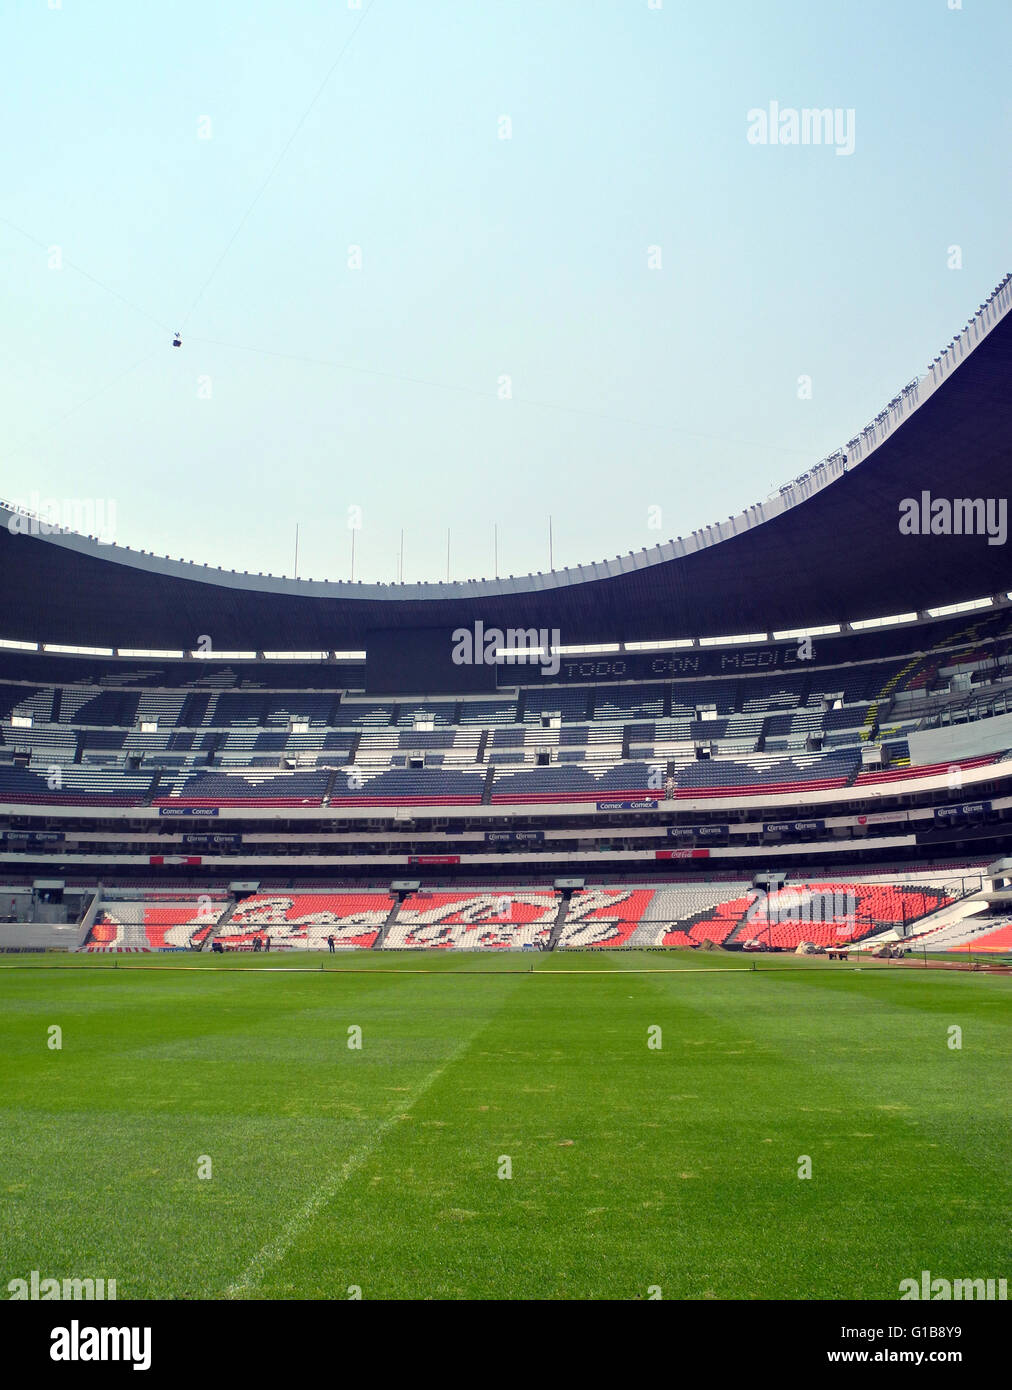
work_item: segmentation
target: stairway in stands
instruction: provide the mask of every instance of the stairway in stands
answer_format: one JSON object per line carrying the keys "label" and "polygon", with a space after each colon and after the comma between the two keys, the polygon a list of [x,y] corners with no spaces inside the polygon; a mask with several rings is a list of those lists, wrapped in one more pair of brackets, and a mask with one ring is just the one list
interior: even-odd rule
{"label": "stairway in stands", "polygon": [[331,803],[331,798],[336,794],[345,795],[344,784],[347,776],[346,768],[354,765],[359,747],[364,731],[360,729],[354,735],[347,754],[341,766],[333,768],[329,776],[325,790],[321,798],[321,805],[328,807]]}
{"label": "stairway in stands", "polygon": [[[230,903],[225,911],[218,919],[214,926],[213,930],[208,933],[195,949],[202,952],[217,935],[221,934],[240,904],[236,899]],[[191,935],[191,943],[196,932]],[[199,931],[203,928],[199,927],[195,930]]]}
{"label": "stairway in stands", "polygon": [[[207,692],[191,692],[194,698],[191,705],[188,694],[183,706],[188,718],[201,709],[199,701],[206,695],[206,704],[202,709],[199,723],[193,725],[193,744],[180,764],[170,769],[163,769],[165,776],[165,785],[161,790],[161,796],[177,796],[198,767],[206,767],[209,752],[201,747],[202,741],[201,734],[213,733],[217,710],[219,690]],[[149,790],[148,799],[149,805],[162,779],[161,771],[156,781]],[[217,736],[216,742],[220,743],[225,734]]]}
{"label": "stairway in stands", "polygon": [[483,787],[481,799],[481,804],[487,805],[491,803],[491,799],[496,769],[494,764],[490,764],[487,771]]}
{"label": "stairway in stands", "polygon": [[560,902],[549,940],[545,948],[548,952],[555,950],[561,937],[569,911],[569,899],[563,898]]}
{"label": "stairway in stands", "polygon": [[401,902],[401,898],[396,898],[371,948],[375,950],[382,949],[385,941],[397,918]]}

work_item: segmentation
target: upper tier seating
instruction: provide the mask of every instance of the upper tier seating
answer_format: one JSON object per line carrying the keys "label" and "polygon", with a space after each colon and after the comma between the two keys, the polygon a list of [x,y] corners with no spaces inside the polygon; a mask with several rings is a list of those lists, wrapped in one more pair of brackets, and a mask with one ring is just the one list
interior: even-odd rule
{"label": "upper tier seating", "polygon": [[501,725],[507,725],[515,722],[517,706],[515,700],[489,700],[461,700],[459,721],[461,726],[474,725],[490,728]]}
{"label": "upper tier seating", "polygon": [[388,726],[394,722],[395,705],[391,702],[370,702],[347,699],[341,702],[335,713],[335,720],[338,727],[377,727]]}
{"label": "upper tier seating", "polygon": [[527,724],[541,724],[543,716],[558,713],[563,723],[586,720],[591,692],[587,687],[546,687],[529,689],[526,693],[523,720]]}
{"label": "upper tier seating", "polygon": [[271,773],[266,770],[262,773],[231,771],[194,772],[178,779],[177,787],[168,795],[164,794],[165,783],[160,786],[152,804],[163,806],[241,805],[250,802],[268,806],[291,807],[321,804],[331,775],[325,771]]}
{"label": "upper tier seating", "polygon": [[660,717],[664,714],[665,694],[663,686],[631,685],[627,687],[619,686],[597,687],[594,693],[594,719],[640,720]]}
{"label": "upper tier seating", "polygon": [[735,713],[735,703],[738,681],[726,679],[711,680],[676,681],[671,684],[670,712],[672,716],[694,717],[699,707],[715,706],[718,717]]}
{"label": "upper tier seating", "polygon": [[941,774],[953,774],[954,770],[964,770],[987,765],[1000,759],[1002,754],[990,754],[973,758],[956,760],[951,763],[945,763],[898,768],[894,767],[877,771],[861,772],[855,780],[855,785],[865,785],[920,777],[937,776]]}
{"label": "upper tier seating", "polygon": [[[0,799],[37,804],[227,806],[423,806],[587,802],[690,797],[792,795],[950,774],[950,765],[911,766],[907,736],[919,722],[892,696],[920,692],[964,662],[996,656],[995,635],[1010,649],[1007,613],[939,624],[940,638],[931,652],[831,667],[755,673],[744,669],[709,678],[687,677],[602,684],[527,683],[488,697],[415,696],[378,700],[337,688],[346,667],[271,665],[279,687],[267,689],[263,665],[125,663],[113,669],[47,656],[43,669],[18,652],[0,655]],[[860,752],[871,737],[882,747],[885,766],[864,771]],[[67,671],[64,683],[44,684],[27,676],[35,669]],[[1001,754],[963,759],[953,767],[985,767]]]}
{"label": "upper tier seating", "polygon": [[552,765],[516,772],[504,770],[497,773],[491,799],[493,803],[535,803],[541,801],[574,801],[654,797],[663,796],[663,790],[650,789],[651,767],[645,763],[627,762],[613,766],[589,767],[569,763]]}
{"label": "upper tier seating", "polygon": [[448,701],[425,703],[409,700],[399,706],[396,723],[400,727],[409,729],[420,723],[432,722],[436,727],[453,723],[454,705]]}
{"label": "upper tier seating", "polygon": [[58,782],[42,767],[35,769],[0,764],[0,800],[35,804],[72,805],[138,805],[144,802],[152,781],[151,773],[128,773],[118,767],[110,769],[70,764],[60,765]]}
{"label": "upper tier seating", "polygon": [[78,727],[131,727],[137,723],[137,713],[140,696],[137,691],[78,689],[72,688],[61,691],[60,720]]}
{"label": "upper tier seating", "polygon": [[800,705],[809,682],[807,676],[779,675],[772,677],[757,678],[741,682],[742,709],[746,712],[790,710]]}
{"label": "upper tier seating", "polygon": [[859,752],[834,750],[823,754],[794,753],[786,758],[782,753],[754,754],[727,759],[720,757],[706,761],[696,761],[677,770],[677,788],[684,792],[691,789],[697,794],[716,794],[723,790],[743,794],[751,794],[775,787],[784,791],[802,791],[826,789],[845,785],[860,763]]}
{"label": "upper tier seating", "polygon": [[337,776],[330,797],[330,804],[338,806],[430,805],[451,804],[480,804],[484,780],[484,769],[478,772],[469,772],[438,767],[429,767],[418,770],[402,768],[377,771],[356,766]]}

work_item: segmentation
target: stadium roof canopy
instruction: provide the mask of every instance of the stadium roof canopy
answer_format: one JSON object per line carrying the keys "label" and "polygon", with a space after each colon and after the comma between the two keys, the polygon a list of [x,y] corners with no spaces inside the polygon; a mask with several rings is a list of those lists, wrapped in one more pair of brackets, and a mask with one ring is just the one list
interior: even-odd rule
{"label": "stadium roof canopy", "polygon": [[217,650],[354,650],[364,648],[369,632],[472,627],[558,629],[563,645],[719,636],[817,627],[952,604],[1007,591],[1012,587],[1012,546],[985,534],[900,534],[900,509],[904,499],[988,499],[1006,506],[1012,458],[1012,277],[1007,277],[921,379],[911,382],[849,445],[770,497],[727,521],[653,548],[578,568],[492,581],[396,585],[305,581],[232,572],[161,558],[62,530],[48,534],[24,513],[0,503],[0,638],[96,647],[188,649],[209,633]]}

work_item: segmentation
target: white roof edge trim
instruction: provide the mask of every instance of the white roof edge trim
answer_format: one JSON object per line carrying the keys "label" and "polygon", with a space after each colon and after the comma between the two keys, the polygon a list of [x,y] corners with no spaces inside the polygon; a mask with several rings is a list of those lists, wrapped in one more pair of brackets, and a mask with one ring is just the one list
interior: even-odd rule
{"label": "white roof edge trim", "polygon": [[42,535],[50,542],[78,552],[174,578],[255,592],[348,599],[455,599],[508,596],[602,580],[702,551],[789,511],[866,461],[951,375],[1012,309],[1012,273],[1008,273],[922,375],[911,380],[861,432],[773,494],[724,521],[704,526],[685,538],[679,537],[638,552],[562,570],[494,580],[390,584],[337,581],[298,580],[275,576],[222,570],[205,564],[159,557],[67,531],[32,515],[15,503],[0,499],[0,522],[13,532],[24,531]]}

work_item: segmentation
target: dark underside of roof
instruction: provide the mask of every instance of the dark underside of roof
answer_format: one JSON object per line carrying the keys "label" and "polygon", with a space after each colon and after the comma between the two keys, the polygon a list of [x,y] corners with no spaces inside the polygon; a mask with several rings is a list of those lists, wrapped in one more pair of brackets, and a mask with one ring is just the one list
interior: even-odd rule
{"label": "dark underside of roof", "polygon": [[468,628],[479,619],[488,627],[558,629],[562,644],[767,632],[894,614],[991,595],[1012,588],[1012,544],[989,544],[988,536],[900,535],[900,502],[907,497],[1006,499],[1012,463],[1012,315],[1008,315],[953,374],[861,465],[781,516],[687,557],[648,565],[613,577],[528,592],[442,599],[378,598],[323,597],[295,592],[272,593],[159,574],[122,561],[128,552],[80,553],[41,537],[0,532],[0,637],[80,645],[166,648],[191,647],[207,633],[218,650],[358,650],[373,630]]}

